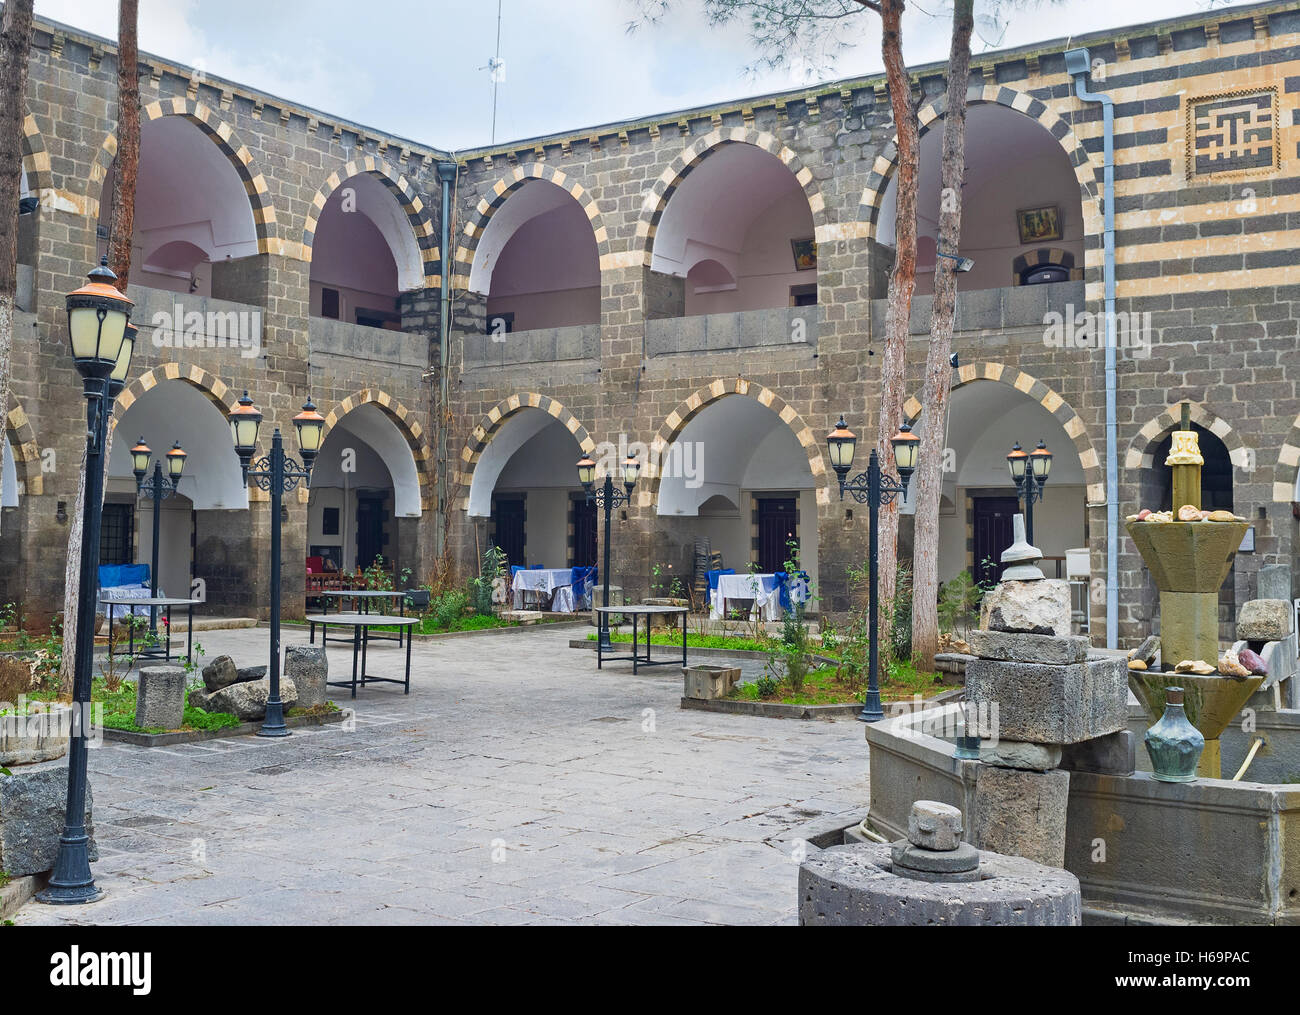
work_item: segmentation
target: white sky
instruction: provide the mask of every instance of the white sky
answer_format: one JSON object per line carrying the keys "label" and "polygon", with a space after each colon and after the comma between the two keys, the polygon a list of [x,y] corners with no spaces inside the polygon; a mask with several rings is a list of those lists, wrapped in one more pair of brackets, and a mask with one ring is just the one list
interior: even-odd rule
{"label": "white sky", "polygon": [[[443,149],[461,149],[490,143],[493,86],[486,66],[495,51],[497,0],[140,0],[140,49],[332,114]],[[758,54],[742,26],[711,30],[704,22],[698,0],[677,0],[662,23],[628,34],[626,24],[636,14],[632,0],[502,0],[501,56],[506,72],[498,93],[496,141],[519,139],[796,87],[810,80],[790,71],[746,75]],[[1197,12],[1224,4],[1206,0],[1063,0],[1055,4],[1031,2],[1012,15],[1001,40],[975,41],[976,53]],[[950,6],[943,0],[924,0],[904,24],[904,52],[910,66],[943,60],[947,55]],[[116,4],[106,0],[36,0],[36,13],[108,38],[116,38]],[[869,13],[862,18],[862,42],[839,56],[837,65],[818,67],[812,81],[879,71],[879,19]]]}

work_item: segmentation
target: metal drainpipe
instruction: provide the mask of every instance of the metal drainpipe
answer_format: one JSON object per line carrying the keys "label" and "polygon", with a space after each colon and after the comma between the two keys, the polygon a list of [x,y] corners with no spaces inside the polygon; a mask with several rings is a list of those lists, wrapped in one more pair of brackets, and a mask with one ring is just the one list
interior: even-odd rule
{"label": "metal drainpipe", "polygon": [[1115,317],[1114,179],[1113,126],[1113,102],[1110,96],[1089,90],[1087,81],[1091,66],[1089,52],[1085,47],[1067,50],[1064,55],[1067,71],[1074,80],[1077,95],[1083,102],[1100,102],[1103,113],[1104,175],[1103,187],[1104,217],[1105,365],[1105,397],[1107,546],[1106,642],[1107,648],[1116,648],[1118,639],[1118,551],[1119,527],[1116,396],[1117,391]]}
{"label": "metal drainpipe", "polygon": [[438,456],[436,465],[437,483],[437,509],[435,513],[435,557],[440,560],[444,554],[445,514],[451,509],[448,503],[447,462],[448,453],[446,415],[449,393],[448,369],[451,307],[451,275],[452,253],[450,247],[452,208],[452,184],[458,175],[458,165],[453,162],[439,162],[436,169],[441,182],[441,224],[440,257],[441,264],[440,295]]}

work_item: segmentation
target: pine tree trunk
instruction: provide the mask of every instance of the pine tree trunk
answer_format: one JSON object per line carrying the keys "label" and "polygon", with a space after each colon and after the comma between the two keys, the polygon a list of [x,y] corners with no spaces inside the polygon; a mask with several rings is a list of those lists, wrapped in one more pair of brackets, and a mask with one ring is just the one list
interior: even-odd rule
{"label": "pine tree trunk", "polygon": [[[956,262],[950,257],[937,257],[930,337],[923,388],[924,422],[918,461],[913,582],[913,653],[925,671],[932,671],[938,646],[938,619],[937,615],[939,519],[942,490],[945,426],[952,376],[950,362],[957,283]],[[957,255],[960,241],[966,110],[974,0],[955,0],[948,77],[948,101],[943,133],[938,250]]]}
{"label": "pine tree trunk", "polygon": [[[115,162],[112,214],[109,244],[109,265],[117,276],[116,287],[125,294],[129,281],[133,235],[134,205],[140,146],[140,118],[138,76],[138,44],[137,40],[138,0],[119,0],[117,156]],[[72,691],[76,620],[79,608],[78,583],[82,547],[83,519],[79,508],[70,519],[67,563],[65,571],[65,599],[63,621],[63,646],[60,671],[60,694],[70,698]],[[79,475],[77,501],[78,508],[85,502],[86,462],[83,454]],[[106,472],[111,453],[112,428],[108,433],[103,461]]]}
{"label": "pine tree trunk", "polygon": [[[896,256],[888,287],[883,360],[881,368],[881,397],[876,444],[882,470],[891,475],[895,472],[891,439],[900,425],[905,394],[906,349],[911,305],[915,284],[916,254],[916,217],[919,134],[911,87],[902,56],[901,21],[905,0],[881,0],[882,53],[897,136]],[[891,605],[895,595],[899,504],[881,505],[879,520],[879,600],[881,604],[880,637],[884,656],[889,658]]]}
{"label": "pine tree trunk", "polygon": [[7,421],[13,338],[13,325],[16,299],[18,218],[21,193],[23,127],[29,51],[33,18],[33,0],[9,0],[5,3],[0,30],[0,439],[7,439]]}

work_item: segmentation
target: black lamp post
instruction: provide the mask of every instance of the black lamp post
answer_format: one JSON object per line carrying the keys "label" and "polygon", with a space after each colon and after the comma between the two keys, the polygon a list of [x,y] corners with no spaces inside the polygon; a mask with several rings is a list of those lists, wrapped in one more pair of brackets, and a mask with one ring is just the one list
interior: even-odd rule
{"label": "black lamp post", "polygon": [[[137,493],[152,501],[151,598],[157,598],[160,548],[160,503],[177,491],[187,456],[177,440],[166,455],[167,473],[164,477],[162,461],[155,461],[149,484],[145,486],[145,478],[149,468],[152,451],[141,436],[137,444],[130,450],[137,487]],[[157,631],[157,606],[150,606],[150,630],[154,635]]]}
{"label": "black lamp post", "polygon": [[905,496],[910,478],[916,467],[919,449],[919,438],[912,434],[910,425],[905,422],[891,441],[901,481],[882,474],[876,450],[872,448],[867,471],[847,481],[856,446],[856,438],[841,415],[835,429],[827,437],[830,461],[838,479],[841,500],[847,490],[858,503],[868,503],[869,510],[869,675],[864,707],[858,718],[865,722],[874,722],[884,718],[878,686],[878,519],[880,504],[889,504],[900,494]]}
{"label": "black lamp post", "polygon": [[86,473],[79,583],[79,608],[76,616],[72,724],[69,749],[68,787],[65,822],[52,875],[47,887],[36,896],[40,902],[55,904],[82,904],[97,901],[102,895],[91,874],[85,818],[87,779],[87,723],[90,711],[93,648],[104,478],[104,454],[114,383],[124,383],[135,338],[127,330],[132,301],[114,287],[115,276],[105,259],[88,275],[88,283],[66,297],[71,354],[83,381],[83,393],[87,404]]}
{"label": "black lamp post", "polygon": [[296,488],[300,480],[309,480],[312,465],[319,450],[325,421],[309,398],[293,421],[302,455],[303,465],[285,455],[281,433],[278,427],[274,431],[270,455],[258,459],[255,469],[250,469],[262,417],[246,391],[229,414],[232,438],[241,463],[245,485],[251,477],[259,488],[271,494],[271,581],[270,652],[268,669],[269,695],[264,722],[257,735],[267,737],[281,737],[291,735],[285,724],[280,690],[281,518],[283,494]]}
{"label": "black lamp post", "polygon": [[[602,570],[603,584],[603,607],[609,607],[611,535],[611,522],[613,509],[623,504],[630,504],[632,490],[639,475],[640,461],[634,456],[628,456],[623,465],[623,491],[617,490],[614,486],[611,475],[606,474],[602,488],[594,488],[596,464],[591,458],[584,456],[577,464],[580,481],[586,492],[586,500],[604,508],[604,546]],[[599,640],[600,651],[612,650],[610,638],[607,613],[600,613]]]}
{"label": "black lamp post", "polygon": [[1033,514],[1033,505],[1036,500],[1041,500],[1051,467],[1052,457],[1041,438],[1034,451],[1026,454],[1017,440],[1007,457],[1008,467],[1019,495],[1023,494],[1025,502],[1026,539],[1030,545],[1034,545]]}

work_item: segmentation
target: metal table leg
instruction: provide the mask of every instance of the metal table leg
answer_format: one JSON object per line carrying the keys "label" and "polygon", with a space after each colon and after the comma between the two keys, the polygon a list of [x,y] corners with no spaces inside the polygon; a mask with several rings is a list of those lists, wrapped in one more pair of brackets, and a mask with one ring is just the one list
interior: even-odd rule
{"label": "metal table leg", "polygon": [[[354,700],[356,696],[357,680],[357,671],[360,648],[360,627],[354,627],[352,677],[351,696]],[[325,630],[323,626],[323,640],[325,636]]]}
{"label": "metal table leg", "polygon": [[[404,693],[409,695],[411,659],[411,645],[412,639],[408,636],[406,639],[406,656],[405,679],[405,684]],[[399,626],[399,631],[402,629]]]}

